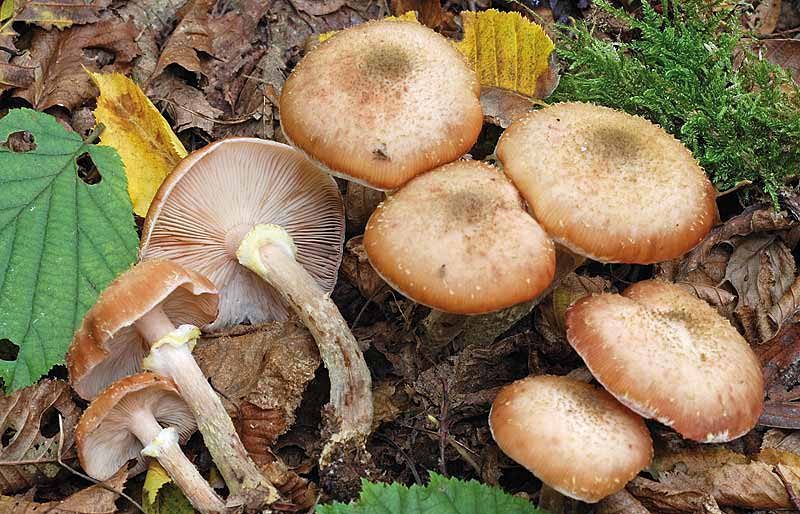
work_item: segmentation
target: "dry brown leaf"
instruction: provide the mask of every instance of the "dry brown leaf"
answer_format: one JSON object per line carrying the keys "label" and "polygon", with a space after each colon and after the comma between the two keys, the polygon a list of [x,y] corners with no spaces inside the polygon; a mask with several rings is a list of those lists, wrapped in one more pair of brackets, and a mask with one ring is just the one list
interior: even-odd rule
{"label": "dry brown leaf", "polygon": [[131,71],[131,78],[138,84],[144,84],[154,71],[161,52],[158,44],[171,28],[177,13],[185,4],[189,0],[128,0],[116,12],[122,20],[129,21],[136,27],[138,34],[136,40],[142,53],[136,60]]}
{"label": "dry brown leaf", "polygon": [[[640,505],[644,504],[655,512],[662,513],[678,513],[685,512],[695,514],[723,514],[714,498],[707,493],[701,491],[686,489],[688,490],[677,489],[661,483],[652,481],[638,476],[626,486],[628,491],[633,495]],[[618,512],[628,514],[649,512],[648,510],[640,511],[636,510],[628,511],[623,510]]]}
{"label": "dry brown leaf", "polygon": [[485,123],[486,122],[493,124],[502,128],[507,128],[511,123],[531,110],[536,104],[534,100],[524,95],[506,89],[489,86],[481,87],[480,101]]}
{"label": "dry brown leaf", "polygon": [[736,304],[737,296],[722,288],[710,285],[694,284],[688,281],[676,283],[680,286],[711,305],[716,308],[719,313],[731,321],[733,317],[734,308]]}
{"label": "dry brown leaf", "polygon": [[[135,42],[136,32],[132,24],[111,20],[89,25],[74,27],[61,31],[34,30],[30,52],[11,60],[13,64],[35,68],[35,81],[30,87],[16,91],[15,96],[23,98],[38,110],[44,110],[56,105],[71,109],[81,104],[96,95],[96,91],[84,69],[95,71],[126,73],[130,68],[132,60],[138,55],[138,48]],[[94,58],[88,56],[94,52]]]}
{"label": "dry brown leaf", "polygon": [[800,404],[788,401],[766,401],[762,413],[759,419],[759,424],[763,426],[800,430]]}
{"label": "dry brown leaf", "polygon": [[[791,251],[776,234],[752,234],[743,238],[734,238],[731,242],[735,247],[726,270],[725,278],[734,288],[739,298],[734,312],[741,323],[750,342],[755,343],[767,340],[774,336],[776,327],[768,318],[772,308],[780,301],[795,280],[795,263]],[[782,318],[774,322],[782,323]],[[784,301],[784,307],[790,308]]]}
{"label": "dry brown leaf", "polygon": [[[269,424],[270,434],[262,433],[268,440],[273,441],[293,424],[295,411],[301,400],[307,384],[313,378],[321,360],[314,339],[303,326],[292,322],[276,322],[254,327],[237,327],[226,333],[202,338],[194,352],[199,365],[219,393],[233,404],[237,411],[245,405],[246,413],[252,421],[256,415],[275,420]],[[260,411],[276,411],[277,416],[258,412]]]}
{"label": "dry brown leaf", "polygon": [[215,125],[214,120],[218,119],[223,115],[222,111],[211,106],[203,93],[199,90],[190,86],[168,71],[162,74],[151,83],[147,94],[154,102],[163,104],[166,111],[173,121],[173,129],[178,132],[192,128],[198,128],[211,135]]}
{"label": "dry brown leaf", "polygon": [[774,32],[777,26],[781,14],[782,0],[762,0],[758,5],[751,15],[748,16],[746,22],[750,29],[754,29],[759,35],[768,35]]}
{"label": "dry brown leaf", "polygon": [[791,391],[800,381],[800,369],[796,364],[800,359],[800,324],[790,324],[785,326],[770,340],[756,347],[755,350],[761,361],[764,371],[765,387],[770,399],[777,401],[793,399],[799,395]]}
{"label": "dry brown leaf", "polygon": [[86,24],[100,21],[100,13],[107,8],[112,0],[46,0],[42,1],[32,0],[15,0],[15,12],[14,21],[34,24],[48,30],[54,27],[61,29],[76,24]]}
{"label": "dry brown leaf", "polygon": [[345,211],[348,231],[354,234],[362,234],[369,218],[375,209],[384,199],[384,192],[376,190],[354,182],[348,181],[345,198]]}
{"label": "dry brown leaf", "polygon": [[333,13],[342,8],[347,2],[347,0],[289,0],[297,10],[302,11],[312,16],[321,16]]}
{"label": "dry brown leaf", "polygon": [[393,16],[399,16],[410,11],[416,12],[421,23],[433,29],[437,29],[444,19],[444,14],[440,0],[392,0],[391,4]]}
{"label": "dry brown leaf", "polygon": [[380,303],[385,296],[388,295],[388,286],[369,263],[368,257],[363,245],[363,236],[360,235],[350,239],[346,243],[340,271],[345,278],[351,283],[356,286],[363,297],[375,302]]}
{"label": "dry brown leaf", "polygon": [[796,226],[796,222],[791,219],[781,212],[775,212],[771,205],[756,205],[746,208],[744,212],[730,219],[723,224],[713,228],[705,239],[687,254],[681,262],[675,274],[674,281],[684,280],[690,272],[697,269],[708,260],[714,248],[718,245],[729,241],[736,236],[745,236],[753,233],[786,230]]}
{"label": "dry brown leaf", "polygon": [[664,455],[657,455],[650,468],[661,484],[673,489],[688,491],[697,491],[710,494],[720,506],[730,506],[755,509],[779,509],[792,507],[784,485],[773,471],[773,465],[780,462],[785,475],[796,489],[800,486],[800,469],[783,463],[789,460],[788,456],[778,451],[762,452],[756,460],[752,460],[742,455],[721,447],[704,446],[696,449],[675,452]]}
{"label": "dry brown leaf", "polygon": [[796,39],[777,39],[773,40],[765,40],[761,42],[765,49],[765,55],[766,59],[785,68],[790,71],[796,82],[800,83],[800,40]]}
{"label": "dry brown leaf", "polygon": [[[118,511],[115,502],[119,495],[99,485],[94,485],[75,493],[63,500],[44,503],[37,503],[22,497],[16,497],[0,496],[0,511],[4,514],[112,514]],[[106,485],[115,490],[120,491],[124,486],[127,476],[127,471],[123,468],[106,482]]]}
{"label": "dry brown leaf", "polygon": [[649,510],[642,505],[634,496],[625,489],[622,490],[602,500],[598,505],[597,510],[597,514],[651,514]]}
{"label": "dry brown leaf", "polygon": [[581,276],[573,272],[565,276],[553,292],[540,303],[537,309],[539,314],[536,318],[536,329],[549,341],[564,340],[566,336],[565,319],[566,310],[572,303],[585,296],[610,290],[610,281],[602,277]]}
{"label": "dry brown leaf", "polygon": [[[63,418],[64,436],[61,456],[68,458],[73,444],[74,427],[81,413],[72,398],[69,385],[62,381],[45,379],[37,384],[21,390],[0,399],[0,434],[11,439],[0,449],[0,461],[4,462],[26,460],[51,460],[57,458],[59,433],[57,413]],[[27,465],[0,465],[0,493],[4,494],[13,493],[54,477],[60,469],[57,463],[50,462],[41,464]]]}

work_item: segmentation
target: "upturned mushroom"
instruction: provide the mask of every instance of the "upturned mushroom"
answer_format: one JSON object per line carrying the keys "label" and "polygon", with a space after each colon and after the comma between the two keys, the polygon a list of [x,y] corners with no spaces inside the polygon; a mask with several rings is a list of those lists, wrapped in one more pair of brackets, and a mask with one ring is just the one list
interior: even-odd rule
{"label": "upturned mushroom", "polygon": [[564,495],[589,503],[594,503],[620,490],[643,469],[649,465],[653,455],[652,440],[643,420],[600,388],[564,377],[543,375],[528,377],[504,387],[494,401],[489,418],[493,437],[503,452],[530,471],[543,482]]}
{"label": "upturned mushroom", "polygon": [[147,215],[140,251],[142,259],[169,258],[211,278],[220,289],[222,312],[215,326],[223,327],[245,320],[255,323],[285,318],[287,305],[296,312],[316,340],[331,380],[330,400],[338,420],[338,428],[324,449],[321,462],[328,465],[335,449],[351,446],[361,450],[371,429],[372,413],[371,377],[358,345],[329,295],[334,285],[341,257],[344,234],[344,219],[342,201],[334,180],[322,172],[298,151],[286,145],[250,138],[236,138],[217,142],[193,153],[174,170],[161,186]]}
{"label": "upturned mushroom", "polygon": [[288,140],[335,175],[379,189],[396,189],[418,174],[455,160],[467,152],[479,137],[483,119],[480,103],[480,85],[476,75],[465,58],[447,39],[421,24],[403,21],[372,21],[343,30],[308,53],[293,70],[283,87],[280,99],[281,126]]}
{"label": "upturned mushroom", "polygon": [[140,263],[121,276],[103,291],[94,305],[86,314],[67,354],[67,363],[73,387],[85,398],[91,398],[116,379],[146,369],[172,379],[194,415],[207,447],[234,498],[248,505],[258,506],[275,501],[279,497],[276,489],[266,480],[248,455],[223,405],[198,366],[191,353],[200,331],[197,327],[185,322],[194,321],[203,326],[215,318],[217,302],[216,288],[208,279],[171,261],[155,260]]}
{"label": "upturned mushroom", "polygon": [[142,456],[156,458],[194,507],[203,514],[221,513],[225,511],[224,503],[180,449],[179,442],[187,440],[195,430],[195,419],[171,380],[149,373],[141,373],[117,380],[94,399],[82,416],[76,428],[75,439],[81,466],[94,479],[103,481],[108,479],[130,460]]}
{"label": "upturned mushroom", "polygon": [[364,235],[364,246],[373,267],[391,286],[416,302],[450,313],[475,314],[496,311],[534,298],[549,286],[555,273],[555,250],[552,242],[534,219],[527,213],[524,201],[512,184],[500,170],[486,163],[475,161],[457,161],[416,177],[382,203],[371,216]]}
{"label": "upturned mushroom", "polygon": [[636,283],[621,294],[603,294],[585,297],[571,306],[566,313],[567,338],[599,382],[622,403],[642,416],[655,419],[672,428],[687,438],[706,443],[725,442],[744,435],[755,426],[763,407],[764,382],[759,361],[747,342],[730,323],[714,309],[677,285],[657,280]]}
{"label": "upturned mushroom", "polygon": [[716,219],[715,191],[702,169],[687,148],[659,127],[644,119],[607,108],[583,103],[563,103],[529,113],[513,123],[500,138],[495,152],[505,171],[526,199],[536,219],[554,240],[577,253],[598,261],[647,264],[679,257],[700,242],[710,230]]}

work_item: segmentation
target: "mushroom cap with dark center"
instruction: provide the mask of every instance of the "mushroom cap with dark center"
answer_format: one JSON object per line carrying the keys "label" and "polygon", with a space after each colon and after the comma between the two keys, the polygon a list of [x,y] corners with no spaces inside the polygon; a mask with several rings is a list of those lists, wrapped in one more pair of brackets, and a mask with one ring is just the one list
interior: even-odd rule
{"label": "mushroom cap with dark center", "polygon": [[513,185],[499,169],[478,161],[460,161],[446,165],[415,178],[381,204],[369,220],[364,237],[364,245],[373,268],[393,287],[415,301],[443,311],[465,314],[474,314],[494,311],[532,299],[549,286],[555,273],[555,252],[553,243],[526,210],[523,200]]}
{"label": "mushroom cap with dark center", "polygon": [[75,438],[81,465],[89,475],[99,480],[104,480],[113,475],[128,461],[140,457],[140,452],[144,446],[131,431],[130,427],[137,423],[137,417],[149,412],[163,428],[174,427],[184,443],[196,429],[195,419],[171,380],[151,373],[140,373],[119,379],[94,399],[82,416],[76,428]]}
{"label": "mushroom cap with dark center", "polygon": [[759,361],[747,342],[730,323],[708,304],[676,285],[656,280],[634,284],[621,294],[603,294],[583,298],[571,306],[566,315],[567,337],[598,381],[621,402],[644,417],[655,419],[671,427],[685,437],[702,442],[725,442],[744,435],[755,426],[763,407],[764,382]]}
{"label": "mushroom cap with dark center", "polygon": [[601,262],[652,263],[679,257],[700,242],[710,230],[716,219],[715,191],[702,169],[686,147],[659,127],[644,119],[607,108],[583,103],[563,103],[530,113],[513,123],[500,138],[496,152],[506,172],[527,200],[537,220],[555,240],[575,252]]}
{"label": "mushroom cap with dark center", "polygon": [[256,224],[276,224],[286,230],[292,238],[297,251],[296,259],[311,275],[325,292],[331,292],[335,284],[343,247],[344,233],[343,203],[334,180],[296,150],[280,143],[252,138],[232,138],[211,144],[191,154],[170,174],[160,188],[147,215],[140,250],[141,259],[168,258],[209,277],[220,290],[220,313],[212,328],[220,329],[246,321],[255,324],[287,318],[287,307],[276,291],[255,274],[239,264],[236,252],[243,238]]}
{"label": "mushroom cap with dark center", "polygon": [[133,326],[135,322],[154,309],[160,306],[175,325],[187,324],[204,326],[216,318],[218,297],[216,287],[207,278],[166,259],[139,263],[118,278],[102,292],[96,302],[86,314],[80,327],[76,332],[66,357],[71,383],[76,392],[85,399],[92,399],[108,385],[120,378],[140,371],[142,360],[148,353],[150,346]]}
{"label": "mushroom cap with dark center", "polygon": [[280,100],[281,126],[287,138],[296,146],[327,167],[329,172],[379,189],[395,189],[418,174],[454,160],[466,153],[478,138],[483,118],[479,100],[480,84],[466,60],[450,41],[421,24],[402,21],[373,21],[343,30],[308,53],[295,68],[284,85]]}
{"label": "mushroom cap with dark center", "polygon": [[620,490],[651,462],[653,453],[652,440],[643,420],[617,401],[607,392],[595,386],[564,377],[544,375],[525,378],[503,388],[494,401],[490,415],[490,426],[494,439],[503,452],[529,470],[546,484],[564,495],[587,502],[595,502]]}

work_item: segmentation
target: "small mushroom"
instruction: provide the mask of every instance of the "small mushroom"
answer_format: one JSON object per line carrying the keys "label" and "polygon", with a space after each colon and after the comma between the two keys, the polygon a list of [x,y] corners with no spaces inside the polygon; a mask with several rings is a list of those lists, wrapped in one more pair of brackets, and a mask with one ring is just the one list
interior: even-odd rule
{"label": "small mushroom", "polygon": [[577,253],[598,261],[647,264],[679,257],[700,242],[710,230],[716,219],[715,191],[702,169],[686,147],[659,127],[644,119],[607,108],[583,103],[563,103],[530,113],[517,120],[501,136],[496,151],[505,171],[529,203],[534,215],[544,229],[557,242]]}
{"label": "small mushroom", "polygon": [[364,245],[373,268],[393,287],[415,301],[442,311],[463,314],[476,314],[496,311],[534,298],[549,286],[555,273],[555,251],[552,241],[525,209],[525,203],[513,185],[500,170],[486,163],[475,161],[458,161],[416,177],[382,203],[369,220],[364,237]]}
{"label": "small mushroom", "polygon": [[421,24],[403,21],[372,21],[343,30],[308,53],[293,70],[283,87],[280,99],[281,126],[287,139],[334,174],[378,189],[396,189],[418,174],[455,160],[467,152],[479,137],[483,119],[480,103],[480,85],[468,62],[447,39]]}
{"label": "small mushroom", "polygon": [[363,356],[347,325],[330,297],[340,263],[344,234],[344,218],[342,201],[334,180],[322,172],[298,151],[286,145],[250,138],[236,138],[217,142],[191,154],[170,175],[161,186],[147,215],[140,251],[142,259],[169,258],[211,278],[221,291],[221,315],[214,327],[224,327],[245,320],[255,323],[285,318],[287,305],[294,310],[315,338],[331,379],[331,402],[340,421],[338,429],[323,451],[323,463],[335,445],[353,444],[361,449],[371,429],[372,413],[371,377]]}
{"label": "small mushroom", "polygon": [[763,407],[764,382],[759,360],[739,332],[713,308],[676,285],[657,280],[638,282],[621,294],[601,294],[583,298],[568,308],[566,316],[567,338],[599,382],[622,403],[642,416],[655,419],[673,428],[686,438],[708,443],[729,441],[745,434],[755,426]]}
{"label": "small mushroom", "polygon": [[68,352],[67,361],[71,382],[81,396],[91,398],[116,379],[146,369],[172,379],[194,415],[205,442],[232,495],[249,504],[260,505],[277,499],[277,491],[264,478],[245,450],[224,407],[194,359],[191,352],[200,333],[196,326],[182,323],[193,320],[203,325],[214,319],[217,303],[217,290],[208,279],[171,261],[153,260],[136,265],[108,286],[85,316]]}
{"label": "small mushroom", "polygon": [[653,455],[652,440],[643,420],[612,397],[608,392],[589,384],[564,377],[543,375],[528,377],[504,387],[494,401],[490,415],[490,426],[494,439],[503,452],[530,471],[543,482],[562,494],[589,503],[594,503],[620,490],[642,470],[649,465]]}
{"label": "small mushroom", "polygon": [[179,441],[186,441],[196,428],[194,418],[171,380],[149,373],[142,373],[126,377],[114,383],[94,399],[82,416],[76,428],[75,439],[81,466],[94,479],[103,481],[109,478],[131,459],[145,456],[157,459],[194,507],[203,514],[221,513],[225,511],[225,505],[184,454],[179,445]]}

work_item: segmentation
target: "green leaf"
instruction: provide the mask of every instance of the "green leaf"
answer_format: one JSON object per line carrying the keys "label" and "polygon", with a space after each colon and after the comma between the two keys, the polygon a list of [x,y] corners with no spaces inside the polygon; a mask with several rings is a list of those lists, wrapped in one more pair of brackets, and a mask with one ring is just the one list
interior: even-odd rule
{"label": "green leaf", "polygon": [[14,13],[15,1],[13,0],[2,0],[2,3],[0,3],[0,23],[4,22],[12,17]]}
{"label": "green leaf", "polygon": [[180,489],[176,486],[163,468],[157,461],[153,460],[149,466],[143,487],[142,497],[144,510],[148,514],[194,514],[195,511]]}
{"label": "green leaf", "polygon": [[527,500],[510,495],[500,489],[485,485],[473,480],[467,481],[444,477],[431,472],[429,485],[408,487],[398,484],[379,484],[363,481],[359,501],[348,504],[336,503],[317,507],[316,512],[320,514],[547,514],[536,508]]}
{"label": "green leaf", "polygon": [[[26,131],[34,136],[35,149],[22,153],[0,146],[0,339],[7,338],[20,347],[16,360],[0,360],[0,374],[6,389],[17,390],[33,383],[54,365],[62,361],[77,326],[102,289],[135,261],[137,249],[137,237],[122,162],[112,148],[86,144],[77,134],[67,131],[51,116],[28,109],[10,110],[0,121],[0,142],[7,141],[10,134]],[[101,174],[101,182],[89,186],[78,177],[76,160],[84,154],[88,154]]]}

